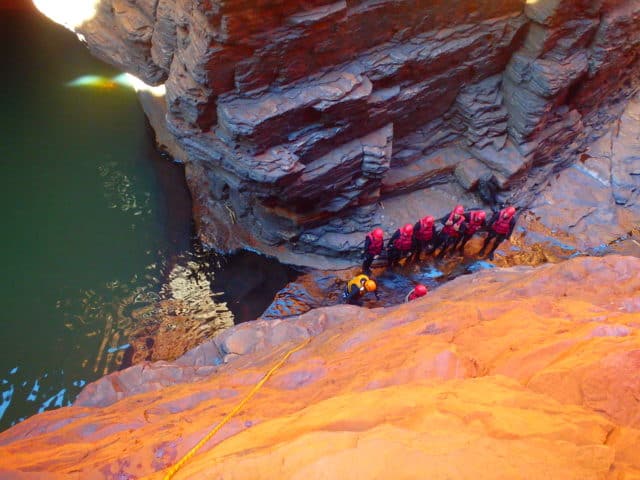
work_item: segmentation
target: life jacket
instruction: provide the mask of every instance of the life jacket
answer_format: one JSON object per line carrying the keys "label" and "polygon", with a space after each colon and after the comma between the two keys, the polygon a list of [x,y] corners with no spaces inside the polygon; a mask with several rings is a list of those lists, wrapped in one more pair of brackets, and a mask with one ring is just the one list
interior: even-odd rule
{"label": "life jacket", "polygon": [[412,234],[407,234],[400,228],[400,234],[398,238],[394,241],[393,246],[397,249],[401,251],[407,251],[411,250],[412,244]]}
{"label": "life jacket", "polygon": [[415,234],[417,240],[424,241],[428,241],[432,239],[433,235],[433,225],[423,221],[425,219],[420,219],[420,228]]}
{"label": "life jacket", "polygon": [[379,255],[382,251],[384,243],[384,239],[376,239],[370,232],[367,236],[370,242],[367,249],[367,253],[374,256]]}
{"label": "life jacket", "polygon": [[345,289],[345,293],[348,294],[351,292],[353,287],[356,286],[361,293],[362,295],[362,289],[365,282],[369,280],[369,276],[362,274],[353,278],[348,282],[346,287]]}
{"label": "life jacket", "polygon": [[479,211],[472,211],[470,214],[470,218],[469,223],[465,232],[465,234],[470,236],[474,234],[481,228],[483,223],[482,219],[478,217]]}
{"label": "life jacket", "polygon": [[452,211],[450,215],[445,223],[454,222],[450,225],[445,224],[441,232],[452,237],[459,237],[460,235],[459,230],[465,219],[464,215],[459,215],[459,220],[454,220],[454,214]]}
{"label": "life jacket", "polygon": [[501,235],[506,235],[509,233],[511,224],[513,217],[507,217],[504,215],[506,208],[500,211],[497,220],[493,223],[492,228],[495,232]]}

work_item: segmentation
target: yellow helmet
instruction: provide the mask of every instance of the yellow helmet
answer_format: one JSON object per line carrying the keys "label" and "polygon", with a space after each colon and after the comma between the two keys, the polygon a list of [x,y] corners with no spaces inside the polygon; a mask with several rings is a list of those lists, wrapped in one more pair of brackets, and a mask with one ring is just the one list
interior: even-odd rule
{"label": "yellow helmet", "polygon": [[370,279],[365,282],[365,288],[368,292],[372,292],[376,291],[377,287],[376,282]]}

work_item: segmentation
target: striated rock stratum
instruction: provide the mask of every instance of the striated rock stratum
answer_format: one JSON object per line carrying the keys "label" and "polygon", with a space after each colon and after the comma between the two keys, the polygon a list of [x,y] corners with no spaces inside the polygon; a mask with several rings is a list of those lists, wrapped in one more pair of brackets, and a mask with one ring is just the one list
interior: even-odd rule
{"label": "striated rock stratum", "polygon": [[[334,267],[360,247],[364,232],[376,224],[393,233],[406,209],[411,220],[428,213],[441,217],[458,201],[470,207],[491,207],[506,202],[529,208],[535,197],[558,172],[584,158],[595,141],[610,131],[639,85],[640,3],[636,0],[403,0],[275,0],[252,2],[237,0],[152,0],[140,1],[100,0],[96,16],[76,28],[97,56],[139,76],[148,83],[166,85],[166,98],[159,103],[146,96],[145,104],[162,144],[185,163],[200,238],[207,244],[225,250],[248,245],[292,263]],[[638,180],[637,171],[614,152],[610,164],[616,207],[634,207]],[[596,180],[608,163],[600,154],[585,167]]]}
{"label": "striated rock stratum", "polygon": [[[0,434],[0,479],[158,479],[240,401],[284,353],[307,339],[311,342],[289,359],[246,406],[178,472],[175,478],[230,479],[585,479],[640,480],[640,260],[637,256],[640,178],[640,2],[633,0],[292,1],[288,0],[98,0],[95,16],[75,28],[95,55],[167,90],[164,98],[140,95],[159,142],[184,163],[199,234],[204,243],[224,250],[251,246],[288,262],[331,268],[353,264],[365,231],[380,224],[388,233],[426,213],[441,217],[456,203],[489,209],[503,203],[517,204],[521,213],[514,236],[500,248],[497,265],[532,264],[571,258],[561,263],[484,270],[443,284],[424,299],[390,308],[326,307],[281,320],[278,315],[296,312],[276,303],[261,320],[231,327],[171,362],[143,362],[86,386],[72,406],[34,416]],[[336,280],[314,272],[318,296]],[[158,344],[175,354],[170,338]],[[633,254],[599,256],[612,250]],[[477,252],[478,238],[466,250]]]}
{"label": "striated rock stratum", "polygon": [[157,479],[230,411],[286,350],[310,337],[312,341],[285,364],[231,422],[178,472],[177,479],[384,479],[451,478],[496,479],[640,479],[640,287],[639,258],[613,255],[601,258],[577,258],[555,265],[488,270],[458,278],[420,300],[393,308],[369,310],[348,306],[321,308],[290,320],[262,321],[236,326],[173,363],[142,364],[106,377],[86,387],[74,406],[39,414],[0,434],[0,477],[10,479]]}

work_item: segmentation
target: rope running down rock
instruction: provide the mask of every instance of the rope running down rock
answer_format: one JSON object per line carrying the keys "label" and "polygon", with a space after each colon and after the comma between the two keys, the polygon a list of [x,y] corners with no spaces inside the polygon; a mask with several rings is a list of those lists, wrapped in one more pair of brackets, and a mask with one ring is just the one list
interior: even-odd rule
{"label": "rope running down rock", "polygon": [[234,417],[253,396],[266,382],[286,361],[292,354],[302,349],[311,341],[311,336],[297,346],[289,350],[282,358],[279,362],[274,365],[243,399],[236,407],[232,410],[202,439],[177,462],[169,469],[162,480],[171,480],[173,477],[191,457],[195,455],[199,449],[217,433],[230,419]]}

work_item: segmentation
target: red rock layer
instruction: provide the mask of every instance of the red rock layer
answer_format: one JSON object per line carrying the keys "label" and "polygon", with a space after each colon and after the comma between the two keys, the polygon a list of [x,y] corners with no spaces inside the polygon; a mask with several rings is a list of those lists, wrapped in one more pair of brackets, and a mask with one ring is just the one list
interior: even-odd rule
{"label": "red rock layer", "polygon": [[[159,363],[136,367],[139,373],[120,372],[89,386],[75,406],[37,415],[0,435],[0,477],[5,478],[162,478],[162,470],[177,460],[238,402],[285,350],[312,335],[309,346],[293,355],[247,406],[177,474],[176,478],[274,479],[367,478],[478,478],[625,479],[640,478],[640,377],[640,320],[640,258],[611,256],[602,258],[577,258],[562,264],[486,271],[454,280],[427,297],[398,307],[371,311],[349,306],[320,309],[289,321],[265,321],[237,326],[212,343],[200,346],[174,364]],[[196,381],[192,373],[210,369]],[[161,388],[162,381],[175,385]],[[228,364],[216,366],[224,357]]]}
{"label": "red rock layer", "polygon": [[0,5],[0,10],[6,9],[7,10],[34,10],[32,4],[27,0],[4,0]]}
{"label": "red rock layer", "polygon": [[[103,0],[96,17],[78,28],[95,54],[154,83],[164,82],[167,90],[166,119],[156,124],[158,130],[169,129],[177,146],[172,151],[186,162],[187,179],[192,193],[197,227],[204,242],[225,249],[249,245],[295,263],[316,263],[312,254],[341,257],[357,252],[365,232],[378,223],[390,233],[397,227],[382,208],[396,196],[431,190],[430,213],[438,217],[462,199],[469,208],[507,202],[525,208],[554,173],[574,162],[620,113],[620,108],[638,88],[640,32],[640,4],[635,0],[554,0],[402,1],[213,1],[167,0],[135,2]],[[413,221],[426,213],[423,208],[410,211]],[[440,190],[442,184],[450,186],[446,196]]]}

